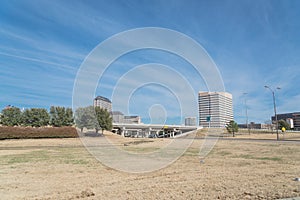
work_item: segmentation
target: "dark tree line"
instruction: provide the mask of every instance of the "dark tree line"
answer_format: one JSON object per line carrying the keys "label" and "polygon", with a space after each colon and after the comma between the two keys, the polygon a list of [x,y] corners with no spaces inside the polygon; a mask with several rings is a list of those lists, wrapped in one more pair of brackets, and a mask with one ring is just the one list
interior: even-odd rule
{"label": "dark tree line", "polygon": [[0,123],[3,125],[8,126],[22,126],[41,127],[49,125],[57,127],[68,126],[72,126],[74,123],[73,112],[71,108],[59,107],[51,106],[50,111],[50,112],[43,108],[31,108],[27,109],[22,112],[19,108],[15,107],[11,107],[3,109],[1,113],[0,119]]}
{"label": "dark tree line", "polygon": [[57,107],[51,106],[50,111],[50,125],[57,127],[66,126],[72,126],[74,123],[73,112],[71,108],[59,107]]}
{"label": "dark tree line", "polygon": [[49,125],[50,116],[47,110],[42,108],[32,108],[30,109],[26,109],[21,115],[21,122],[20,124],[25,126],[40,127]]}
{"label": "dark tree line", "polygon": [[91,129],[95,129],[98,134],[99,129],[103,131],[112,129],[112,117],[108,111],[99,107],[87,106],[89,107],[78,108],[75,112],[75,121],[74,118],[72,108],[68,108],[56,106],[51,106],[49,112],[43,108],[33,108],[27,109],[22,112],[19,108],[15,107],[11,107],[3,109],[0,116],[0,124],[7,126],[22,126],[41,127],[50,125],[54,127],[70,126],[74,125],[74,120],[77,127],[83,131],[83,128]]}
{"label": "dark tree line", "polygon": [[19,108],[15,107],[9,107],[11,108],[7,108],[3,109],[0,117],[0,121],[2,125],[9,126],[16,126],[20,125],[22,121],[22,117],[21,110]]}

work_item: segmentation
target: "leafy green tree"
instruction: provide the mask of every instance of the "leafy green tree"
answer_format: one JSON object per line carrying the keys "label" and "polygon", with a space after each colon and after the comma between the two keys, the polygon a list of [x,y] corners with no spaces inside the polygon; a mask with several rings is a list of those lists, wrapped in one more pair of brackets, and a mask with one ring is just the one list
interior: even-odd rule
{"label": "leafy green tree", "polygon": [[55,126],[61,126],[57,124],[57,120],[58,118],[56,110],[56,107],[52,106],[51,105],[49,113],[50,115],[50,125]]}
{"label": "leafy green tree", "polygon": [[[99,107],[95,107],[96,117],[99,125],[102,131],[102,135],[105,129],[106,130],[111,130],[112,128],[112,117],[111,117],[109,112],[105,109]],[[98,132],[97,128],[96,131],[97,132]]]}
{"label": "leafy green tree", "polygon": [[76,127],[78,127],[81,131],[82,133],[83,131],[84,126],[85,128],[85,122],[86,120],[84,118],[84,109],[85,108],[81,107],[77,109],[76,108],[75,115],[75,123]]}
{"label": "leafy green tree", "polygon": [[22,120],[22,114],[20,109],[16,107],[10,107],[2,110],[1,119],[1,124],[7,126],[16,126],[21,124]]}
{"label": "leafy green tree", "polygon": [[278,123],[278,127],[280,130],[284,127],[286,130],[290,130],[291,128],[289,123],[288,123],[284,120],[279,120]]}
{"label": "leafy green tree", "polygon": [[83,131],[83,128],[92,129],[96,129],[96,131],[100,129],[99,125],[97,121],[95,111],[93,106],[89,106],[87,107],[81,107],[77,109],[76,108],[75,115],[75,121],[76,127],[80,128],[81,132]]}
{"label": "leafy green tree", "polygon": [[42,108],[30,108],[32,109],[27,109],[23,112],[22,117],[23,125],[27,126],[38,127],[47,126],[49,123],[50,118],[49,114],[46,109]]}
{"label": "leafy green tree", "polygon": [[73,125],[74,120],[73,117],[73,113],[71,108],[59,107],[51,106],[50,109],[50,125],[57,127],[65,126],[69,126]]}
{"label": "leafy green tree", "polygon": [[235,133],[239,132],[238,131],[238,125],[235,121],[231,120],[226,126],[227,131],[230,133],[232,133],[233,137],[235,137]]}
{"label": "leafy green tree", "polygon": [[68,126],[72,126],[74,124],[74,120],[73,111],[71,108],[66,108],[65,115],[65,125]]}

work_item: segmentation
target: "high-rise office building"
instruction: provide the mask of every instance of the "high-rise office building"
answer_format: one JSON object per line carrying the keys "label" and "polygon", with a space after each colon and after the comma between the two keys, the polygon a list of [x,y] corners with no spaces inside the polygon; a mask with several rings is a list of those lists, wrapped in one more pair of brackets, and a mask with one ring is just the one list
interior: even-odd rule
{"label": "high-rise office building", "polygon": [[199,125],[205,127],[210,127],[221,128],[225,127],[227,123],[233,120],[233,115],[232,96],[230,93],[224,92],[199,92],[198,96],[199,112]]}
{"label": "high-rise office building", "polygon": [[109,112],[113,111],[112,110],[112,103],[108,98],[100,96],[97,96],[94,100],[94,107],[98,107],[97,106],[101,108],[105,109]]}

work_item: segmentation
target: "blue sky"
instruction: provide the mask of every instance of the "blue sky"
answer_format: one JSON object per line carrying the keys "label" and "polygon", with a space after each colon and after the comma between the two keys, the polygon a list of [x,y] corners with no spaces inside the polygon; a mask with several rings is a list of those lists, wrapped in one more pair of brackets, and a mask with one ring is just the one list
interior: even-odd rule
{"label": "blue sky", "polygon": [[[40,1],[36,0],[8,1],[2,0],[0,9],[0,109],[9,104],[20,107],[43,107],[48,108],[52,105],[72,107],[72,97],[73,87],[77,72],[85,58],[97,45],[113,35],[130,29],[146,27],[160,27],[175,30],[187,35],[195,40],[204,47],[216,64],[223,79],[226,90],[233,94],[234,112],[235,120],[241,123],[245,122],[245,109],[243,92],[246,93],[249,121],[264,122],[273,114],[272,93],[263,86],[268,85],[274,88],[281,86],[282,90],[276,91],[277,108],[279,113],[300,111],[299,74],[300,76],[300,1],[292,0],[236,1],[232,0],[216,1],[174,1],[78,1],[62,0]],[[205,86],[200,79],[195,80],[194,73],[188,63],[174,55],[163,52],[151,50],[145,50],[128,54],[118,59],[99,82],[95,95],[102,95],[110,97],[113,93],[113,89],[120,76],[136,66],[148,63],[159,63],[170,66],[192,82],[194,89],[205,90]],[[127,114],[138,114],[147,119],[154,109],[158,109],[156,113],[166,114],[171,120],[178,117],[178,103],[171,92],[165,89],[155,90],[156,85],[151,85],[137,90],[130,101],[128,110],[121,110]],[[156,104],[161,104],[165,109]]]}

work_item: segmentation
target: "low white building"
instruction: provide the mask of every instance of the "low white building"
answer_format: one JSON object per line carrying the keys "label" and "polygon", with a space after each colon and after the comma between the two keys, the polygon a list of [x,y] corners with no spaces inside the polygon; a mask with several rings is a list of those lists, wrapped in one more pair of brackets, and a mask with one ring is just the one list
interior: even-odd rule
{"label": "low white building", "polygon": [[124,114],[122,112],[118,111],[115,111],[111,112],[111,113],[113,121],[113,123],[124,123]]}
{"label": "low white building", "polygon": [[124,121],[122,122],[129,124],[140,124],[141,122],[141,117],[139,116],[124,116]]}
{"label": "low white building", "polygon": [[185,120],[185,126],[196,126],[197,121],[196,123],[196,117],[186,117]]}
{"label": "low white building", "polygon": [[125,116],[122,112],[118,111],[115,111],[111,112],[111,114],[113,119],[113,123],[119,123],[123,124],[121,123],[128,124],[140,124],[141,122],[141,117],[139,116]]}

